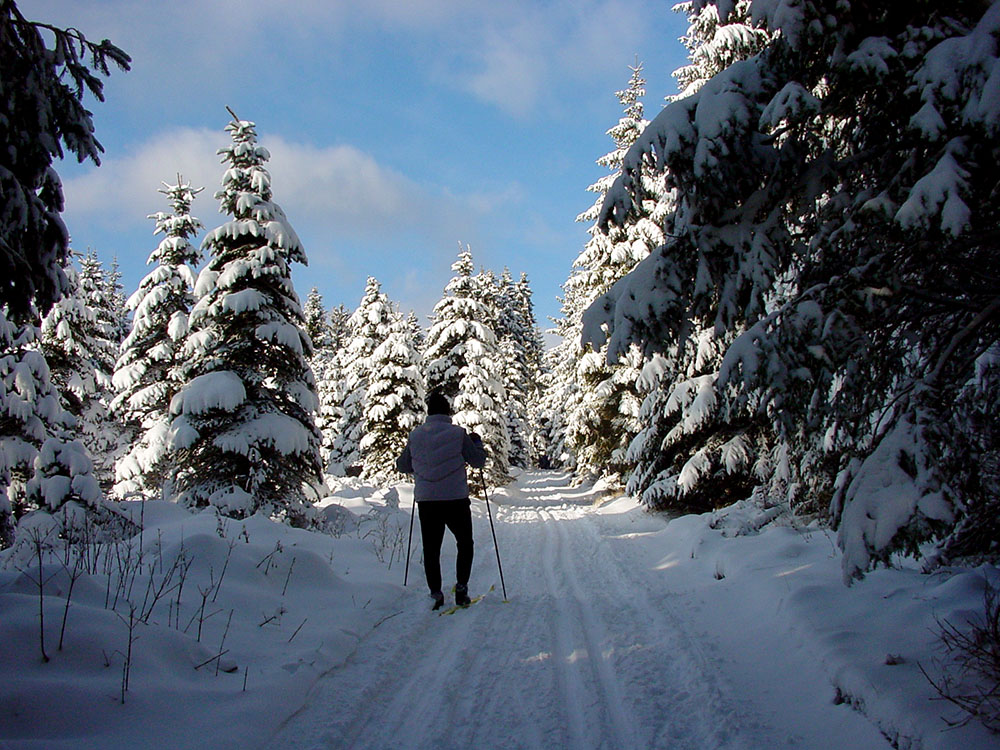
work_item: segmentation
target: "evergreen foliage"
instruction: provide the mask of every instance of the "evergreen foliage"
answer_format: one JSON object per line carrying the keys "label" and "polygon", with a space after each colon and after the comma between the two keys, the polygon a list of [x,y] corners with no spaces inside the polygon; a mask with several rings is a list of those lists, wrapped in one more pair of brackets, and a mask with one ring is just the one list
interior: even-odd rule
{"label": "evergreen foliage", "polygon": [[460,252],[452,268],[456,274],[445,287],[444,296],[435,306],[432,313],[432,323],[425,342],[424,357],[428,392],[439,390],[452,400],[458,394],[462,368],[467,364],[467,347],[469,340],[488,341],[490,346],[494,346],[496,337],[489,324],[495,313],[481,296],[485,286],[473,274],[474,267],[471,252],[468,248]]}
{"label": "evergreen foliage", "polygon": [[509,481],[508,449],[509,443],[506,420],[506,396],[503,383],[498,375],[501,371],[501,358],[497,336],[493,327],[498,319],[499,289],[494,273],[486,272],[473,276],[472,252],[467,248],[460,252],[452,268],[456,274],[445,287],[445,294],[435,306],[425,346],[424,356],[428,391],[439,390],[452,400],[455,422],[480,434],[488,455],[487,479],[494,484],[504,484]]}
{"label": "evergreen foliage", "polygon": [[426,336],[424,331],[415,312],[411,310],[406,317],[406,322],[409,327],[413,342],[417,352],[422,354],[424,350]]}
{"label": "evergreen foliage", "polygon": [[363,415],[364,433],[359,442],[359,447],[363,469],[362,476],[374,481],[389,481],[400,478],[395,468],[395,461],[405,448],[409,434],[423,420],[425,395],[420,357],[416,348],[411,327],[396,310],[390,309],[391,315],[387,336],[375,347],[370,359],[370,373],[365,398]]}
{"label": "evergreen foliage", "polygon": [[109,314],[108,328],[108,339],[113,342],[116,359],[131,330],[131,322],[129,318],[129,311],[122,281],[122,275],[116,255],[112,260],[110,268],[104,271],[105,281],[103,292]]}
{"label": "evergreen foliage", "polygon": [[336,418],[328,466],[335,475],[362,469],[361,440],[365,433],[365,419],[367,395],[373,374],[373,356],[375,351],[389,336],[396,314],[388,297],[382,292],[380,283],[373,277],[368,277],[361,302],[348,321],[349,339],[339,358],[340,382],[335,414]]}
{"label": "evergreen foliage", "polygon": [[51,382],[50,371],[40,348],[41,331],[37,325],[17,324],[7,318],[4,308],[0,308],[0,403],[4,408],[3,430],[0,434],[0,547],[13,543],[15,521],[32,508],[26,497],[26,486],[34,475],[36,459],[43,444],[50,436],[68,434],[75,424],[75,420],[61,405],[59,393]]}
{"label": "evergreen foliage", "polygon": [[322,296],[316,287],[312,287],[307,297],[303,310],[305,322],[305,331],[309,336],[313,346],[314,358],[321,352],[329,353],[332,343],[332,333],[328,314],[324,307]]}
{"label": "evergreen foliage", "polygon": [[331,358],[322,371],[314,370],[317,381],[317,392],[319,404],[316,416],[316,424],[321,436],[320,452],[322,465],[327,473],[343,474],[344,469],[339,460],[338,443],[338,428],[342,424],[344,393],[344,382],[341,376],[340,360],[344,352],[340,351]]}
{"label": "evergreen foliage", "polygon": [[195,301],[193,291],[195,280],[193,269],[201,261],[201,253],[190,241],[204,225],[190,214],[191,203],[202,188],[195,189],[178,175],[177,184],[163,183],[163,192],[171,206],[171,212],[158,212],[149,216],[155,223],[154,234],[163,234],[164,238],[150,255],[146,264],[156,264],[125,304],[134,313],[132,329],[122,345],[113,378],[118,394],[112,404],[113,411],[128,425],[134,425],[138,435],[127,455],[116,464],[116,493],[123,498],[138,493],[146,497],[170,496],[172,490],[164,485],[172,474],[168,447],[169,403],[180,386],[178,369],[181,364],[181,352],[188,330],[188,317]]}
{"label": "evergreen foliage", "polygon": [[261,511],[299,525],[309,522],[312,508],[307,495],[320,480],[319,434],[314,422],[317,400],[314,381],[308,362],[312,352],[301,306],[290,279],[290,264],[307,262],[304,250],[280,207],[271,200],[270,176],[264,166],[270,155],[258,142],[253,122],[235,120],[226,127],[234,142],[219,152],[227,166],[218,194],[222,212],[233,218],[209,233],[203,243],[211,258],[199,275],[194,293],[199,297],[190,315],[191,330],[184,345],[183,386],[171,401],[171,447],[176,453],[178,499],[192,507],[213,506],[227,515],[242,517]]}
{"label": "evergreen foliage", "polygon": [[[102,148],[95,137],[91,115],[82,104],[86,93],[103,102],[103,83],[97,74],[108,75],[110,62],[127,71],[131,58],[107,40],[95,45],[76,29],[63,29],[25,19],[12,0],[0,2],[0,55],[4,69],[0,81],[0,142],[6,146],[0,154],[0,275],[0,307],[5,307],[8,320],[20,324],[28,323],[36,311],[44,314],[68,288],[63,269],[69,249],[69,234],[59,215],[63,209],[62,185],[51,163],[65,156],[64,147],[80,161],[90,160],[99,165]],[[53,47],[47,46],[43,34],[51,35]]]}
{"label": "evergreen foliage", "polygon": [[105,494],[110,491],[114,482],[115,461],[127,450],[129,431],[111,412],[111,405],[114,395],[112,380],[116,360],[122,342],[121,335],[128,322],[116,305],[120,300],[112,279],[100,262],[95,251],[91,249],[80,258],[79,291],[80,300],[92,317],[92,327],[87,338],[95,379],[96,390],[88,400],[85,411],[78,415],[79,436],[91,453],[95,474]]}
{"label": "evergreen foliage", "polygon": [[780,3],[753,2],[749,14],[772,40],[758,53],[722,69],[690,95],[669,103],[626,155],[622,175],[605,200],[601,221],[621,225],[645,192],[641,175],[650,162],[663,171],[679,202],[665,223],[670,240],[589,309],[585,337],[601,342],[600,325],[610,325],[612,356],[637,343],[649,355],[682,347],[699,329],[711,327],[726,346],[716,386],[726,420],[749,413],[767,421],[785,458],[762,467],[767,480],[779,479],[792,506],[827,506],[843,547],[845,576],[851,579],[896,552],[918,553],[920,542],[937,536],[949,546],[967,518],[988,503],[989,469],[968,470],[969,459],[954,452],[970,429],[981,454],[998,415],[995,407],[978,401],[998,334],[996,211],[998,136],[991,73],[998,61],[999,7],[965,3],[945,10],[929,2],[889,5],[806,3],[787,14]]}
{"label": "evergreen foliage", "polygon": [[[2,444],[10,470],[14,517],[20,518],[30,511],[62,512],[69,501],[92,510],[104,507],[104,499],[93,462],[84,445],[106,450],[112,444],[107,432],[113,428],[101,396],[108,377],[101,370],[100,354],[102,347],[95,313],[84,301],[77,271],[70,264],[64,271],[70,291],[53,305],[39,330],[33,326],[22,329],[21,342],[14,341],[4,360],[5,385],[3,394],[15,433]],[[101,269],[90,268],[92,275]]]}
{"label": "evergreen foliage", "polygon": [[68,283],[68,292],[54,304],[42,323],[42,351],[51,373],[51,379],[60,394],[63,407],[77,419],[90,414],[96,401],[104,374],[100,365],[101,343],[98,336],[98,326],[95,313],[86,303],[81,289],[79,272],[69,262],[62,272]]}
{"label": "evergreen foliage", "polygon": [[761,51],[773,35],[766,29],[751,22],[751,0],[736,0],[722,20],[717,4],[688,0],[674,6],[674,11],[687,15],[689,25],[688,32],[680,39],[689,50],[689,63],[674,72],[681,92],[670,99],[676,100],[693,94],[709,80],[733,64],[747,59]]}
{"label": "evergreen foliage", "polygon": [[[633,344],[619,360],[636,388],[625,392],[630,415],[638,397],[642,399],[636,419],[640,429],[628,446],[624,463],[628,470],[627,491],[650,507],[696,512],[726,505],[749,496],[758,486],[773,459],[775,471],[771,472],[770,495],[782,497],[791,486],[785,468],[788,450],[766,430],[766,420],[755,417],[748,409],[727,411],[725,394],[717,394],[717,374],[727,343],[733,341],[740,330],[717,333],[711,325],[696,323],[689,337],[663,349],[644,364]],[[740,0],[722,24],[713,5],[683,3],[675,8],[689,14],[689,30],[684,40],[690,51],[691,64],[675,72],[683,91],[674,101],[691,95],[713,76],[730,65],[759,51],[769,38],[769,33],[750,24],[748,2]],[[657,220],[662,223],[670,211],[670,205],[661,199],[657,204]],[[587,364],[598,374],[606,367],[592,361]],[[697,278],[688,278],[686,284],[697,285]],[[643,173],[644,191],[650,181]]]}
{"label": "evergreen foliage", "polygon": [[42,324],[42,351],[51,371],[51,379],[60,394],[62,404],[75,419],[75,435],[95,459],[91,459],[92,469],[105,493],[112,486],[114,461],[124,442],[122,426],[110,413],[111,379],[115,344],[109,337],[115,335],[116,328],[111,319],[113,315],[105,292],[107,283],[104,271],[93,251],[80,258],[81,268],[78,273],[71,265],[64,270],[71,290],[54,304]]}
{"label": "evergreen foliage", "polygon": [[[73,419],[63,411],[50,381],[47,363],[39,351],[39,320],[69,288],[63,268],[69,253],[69,234],[60,216],[63,209],[62,187],[52,162],[66,155],[64,147],[80,161],[99,163],[100,145],[95,137],[92,119],[82,102],[85,92],[103,101],[101,75],[108,75],[110,62],[127,71],[131,59],[107,40],[95,45],[78,32],[26,20],[12,0],[0,1],[0,57],[3,61],[0,89],[0,165],[0,414],[5,415],[0,421],[0,547],[12,543],[15,518],[30,508],[23,492],[33,476],[40,449],[49,437],[65,437]],[[71,482],[87,475],[81,461],[72,461],[63,474]],[[53,47],[47,46],[43,34],[51,35]]]}
{"label": "evergreen foliage", "polygon": [[500,289],[496,330],[502,371],[502,383],[505,394],[505,417],[509,442],[509,462],[511,466],[526,468],[538,460],[533,451],[534,421],[532,417],[538,407],[542,344],[534,317],[531,294],[526,275],[522,274],[520,281],[514,282],[506,267],[499,280]]}
{"label": "evergreen foliage", "polygon": [[349,321],[351,313],[342,303],[330,309],[328,313],[328,317],[330,341],[330,347],[332,351],[338,353],[346,347],[349,335]]}
{"label": "evergreen foliage", "polygon": [[308,296],[304,310],[306,329],[313,344],[313,355],[310,363],[316,380],[319,405],[316,417],[316,423],[322,437],[320,452],[324,468],[328,467],[342,416],[343,386],[341,363],[349,335],[349,314],[342,304],[328,311],[317,288],[313,287]]}
{"label": "evergreen foliage", "polygon": [[603,226],[596,222],[606,193],[620,171],[624,155],[646,126],[641,98],[645,93],[641,64],[636,63],[628,87],[616,93],[624,112],[618,123],[607,131],[616,147],[597,162],[611,171],[587,189],[598,194],[594,205],[576,220],[592,222],[589,242],[574,263],[574,271],[564,286],[563,320],[558,323],[558,331],[564,338],[555,372],[561,393],[553,407],[563,409],[564,416],[558,416],[563,451],[573,455],[572,463],[578,475],[617,478],[626,471],[625,454],[629,442],[638,431],[639,398],[635,385],[642,359],[637,349],[611,365],[607,361],[606,350],[593,351],[579,345],[584,309],[663,242],[662,221],[668,201],[661,188],[662,178],[648,169],[643,173],[643,184],[649,194],[634,205],[627,221],[621,226]]}
{"label": "evergreen foliage", "polygon": [[461,368],[458,392],[453,401],[454,422],[472,432],[479,434],[487,454],[487,462],[484,471],[486,481],[495,486],[505,485],[510,481],[508,456],[509,446],[505,408],[506,394],[501,380],[494,373],[498,372],[500,351],[492,340],[487,338],[482,340],[470,339],[465,345],[465,365]]}

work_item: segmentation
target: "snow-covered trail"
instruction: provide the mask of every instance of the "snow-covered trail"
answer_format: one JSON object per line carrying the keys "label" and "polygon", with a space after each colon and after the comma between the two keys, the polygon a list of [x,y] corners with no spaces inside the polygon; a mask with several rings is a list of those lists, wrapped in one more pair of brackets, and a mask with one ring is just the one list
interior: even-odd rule
{"label": "snow-covered trail", "polygon": [[[721,654],[704,618],[685,598],[665,589],[636,540],[635,522],[597,512],[587,492],[568,487],[565,474],[537,472],[525,474],[494,510],[510,602],[503,602],[486,512],[476,514],[477,559],[470,587],[474,595],[495,586],[478,605],[446,617],[430,612],[418,559],[411,571],[410,589],[400,597],[396,611],[362,639],[353,656],[319,680],[305,706],[262,745],[284,748],[660,748],[888,747],[877,731],[860,716],[829,701],[829,726],[801,727],[801,719],[759,705],[762,688],[774,700],[773,675],[754,674],[739,654]],[[813,689],[825,695],[831,691],[817,671]],[[441,562],[447,579],[454,560],[446,554]]]}

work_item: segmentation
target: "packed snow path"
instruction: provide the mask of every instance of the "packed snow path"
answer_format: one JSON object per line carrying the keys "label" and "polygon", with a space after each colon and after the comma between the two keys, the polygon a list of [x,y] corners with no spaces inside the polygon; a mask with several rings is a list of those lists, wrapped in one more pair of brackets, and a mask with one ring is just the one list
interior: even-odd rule
{"label": "packed snow path", "polygon": [[[866,719],[843,705],[834,705],[832,687],[806,653],[771,659],[767,651],[785,644],[761,642],[750,623],[714,622],[680,593],[668,590],[637,537],[663,526],[661,518],[599,513],[590,494],[568,486],[566,475],[531,471],[493,505],[509,600],[503,602],[489,527],[482,501],[474,502],[477,547],[471,590],[473,596],[494,587],[478,604],[445,617],[431,611],[424,589],[416,530],[409,588],[384,620],[361,640],[354,655],[319,680],[305,705],[262,746],[285,748],[698,748],[881,748],[890,746]],[[453,544],[448,534],[441,566],[446,577],[454,570]],[[751,630],[740,647],[742,631]]]}

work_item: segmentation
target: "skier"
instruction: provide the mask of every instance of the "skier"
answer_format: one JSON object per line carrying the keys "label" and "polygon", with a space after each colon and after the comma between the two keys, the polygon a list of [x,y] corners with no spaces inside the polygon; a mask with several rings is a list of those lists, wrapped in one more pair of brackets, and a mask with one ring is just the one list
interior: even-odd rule
{"label": "skier", "polygon": [[406,446],[396,462],[397,470],[415,476],[414,498],[418,508],[424,554],[425,575],[435,611],[444,605],[444,596],[441,589],[440,551],[446,526],[454,535],[457,545],[455,600],[457,606],[467,606],[470,602],[468,587],[473,557],[472,523],[466,464],[480,469],[485,465],[486,455],[480,436],[452,423],[450,402],[440,391],[434,391],[427,399],[428,418],[411,432]]}

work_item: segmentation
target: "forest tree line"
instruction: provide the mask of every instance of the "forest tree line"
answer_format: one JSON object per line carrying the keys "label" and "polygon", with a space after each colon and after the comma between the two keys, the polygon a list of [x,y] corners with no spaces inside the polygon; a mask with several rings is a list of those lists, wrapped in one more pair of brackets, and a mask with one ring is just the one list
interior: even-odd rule
{"label": "forest tree line", "polygon": [[9,122],[38,121],[2,134],[19,160],[4,183],[4,266],[1,377],[4,410],[0,516],[5,542],[28,509],[107,506],[108,497],[165,496],[238,516],[261,510],[304,524],[326,472],[392,482],[394,453],[420,418],[428,389],[441,388],[454,399],[455,421],[482,434],[490,452],[490,481],[504,483],[513,467],[551,465],[622,488],[649,507],[698,512],[749,499],[766,519],[781,513],[837,528],[849,579],[901,552],[928,556],[931,564],[995,556],[998,542],[998,301],[996,201],[1000,97],[996,93],[1000,9],[970,2],[946,10],[926,1],[897,8],[806,2],[793,14],[770,2],[692,0],[676,7],[688,16],[688,64],[673,73],[681,86],[650,120],[645,119],[643,65],[633,65],[608,153],[597,160],[608,172],[589,188],[596,200],[579,218],[591,234],[564,285],[557,346],[544,353],[527,278],[475,268],[470,249],[462,250],[427,328],[398,308],[371,277],[356,309],[326,308],[316,292],[301,305],[289,268],[306,254],[272,193],[254,123],[233,119],[219,201],[227,220],[194,244],[202,225],[189,212],[196,189],[179,178],[164,188],[171,210],[151,216],[164,239],[149,259],[154,268],[130,298],[90,252],[73,264],[51,164],[63,144],[82,159],[99,157],[88,113],[79,104],[83,87],[100,96],[99,74],[129,58],[108,42],[96,46],[72,31],[49,30],[65,47],[61,62],[46,53],[39,29],[5,4],[5,57],[23,65],[22,93],[5,101]]}

